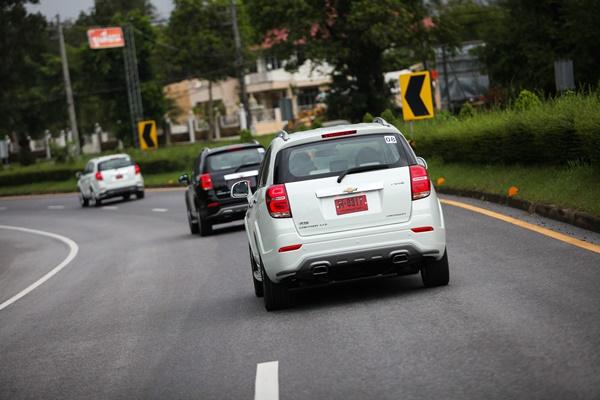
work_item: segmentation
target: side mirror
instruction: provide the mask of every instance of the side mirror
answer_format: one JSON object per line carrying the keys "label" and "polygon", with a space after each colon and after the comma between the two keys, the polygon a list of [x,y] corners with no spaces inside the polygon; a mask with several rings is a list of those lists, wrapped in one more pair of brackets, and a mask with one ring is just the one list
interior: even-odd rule
{"label": "side mirror", "polygon": [[182,174],[178,179],[178,181],[180,184],[189,185],[190,182],[188,174]]}
{"label": "side mirror", "polygon": [[237,182],[231,187],[230,193],[232,198],[248,198],[251,194],[250,186],[249,185],[249,181],[245,180]]}
{"label": "side mirror", "polygon": [[78,171],[78,172],[75,173],[75,175],[76,179],[80,179],[80,178],[82,175],[82,173]]}
{"label": "side mirror", "polygon": [[417,164],[422,166],[426,169],[428,169],[428,165],[426,161],[421,157],[417,157]]}

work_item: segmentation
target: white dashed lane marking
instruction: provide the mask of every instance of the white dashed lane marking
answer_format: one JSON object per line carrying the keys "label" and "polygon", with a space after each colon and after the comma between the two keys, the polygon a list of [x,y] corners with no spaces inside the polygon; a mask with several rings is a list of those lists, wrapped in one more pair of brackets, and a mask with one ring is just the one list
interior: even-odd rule
{"label": "white dashed lane marking", "polygon": [[48,209],[55,210],[61,210],[65,208],[65,206],[63,205],[52,205],[48,206]]}
{"label": "white dashed lane marking", "polygon": [[166,212],[169,210],[165,208],[153,208],[152,211],[155,212]]}
{"label": "white dashed lane marking", "polygon": [[102,209],[107,210],[116,210],[119,208],[116,206],[103,206]]}
{"label": "white dashed lane marking", "polygon": [[255,393],[254,400],[279,400],[278,370],[278,361],[272,361],[257,364],[255,387]]}

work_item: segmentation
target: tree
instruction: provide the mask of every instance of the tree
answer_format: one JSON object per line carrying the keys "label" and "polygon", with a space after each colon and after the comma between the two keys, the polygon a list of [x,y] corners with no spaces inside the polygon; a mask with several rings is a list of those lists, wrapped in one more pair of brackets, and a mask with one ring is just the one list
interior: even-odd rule
{"label": "tree", "polygon": [[290,60],[288,67],[292,68],[301,64],[307,59],[317,62],[326,62],[334,66],[331,88],[328,98],[328,115],[333,118],[342,117],[358,121],[367,111],[377,115],[390,105],[389,89],[383,77],[386,55],[394,54],[394,50],[409,48],[416,13],[410,7],[416,1],[384,0],[377,2],[366,0],[292,1],[248,0],[248,8],[252,23],[261,34],[258,40],[278,56]]}
{"label": "tree", "polygon": [[58,44],[53,50],[48,31],[51,27],[41,14],[27,13],[26,4],[38,2],[33,0],[5,0],[0,5],[0,60],[0,111],[0,135],[15,134],[19,143],[21,163],[27,164],[33,162],[29,150],[29,137],[36,138],[42,136],[46,128],[60,120],[66,121],[64,93],[60,84],[60,60],[56,55]]}
{"label": "tree", "polygon": [[165,34],[167,45],[165,52],[171,67],[170,75],[182,78],[197,77],[209,81],[209,98],[208,113],[211,136],[215,126],[212,87],[213,83],[231,76],[235,76],[235,46],[230,21],[230,14],[229,1],[223,0],[174,0],[174,6]]}
{"label": "tree", "polygon": [[596,85],[600,76],[600,71],[597,67],[600,61],[600,3],[592,0],[539,0],[534,2],[523,0],[503,0],[498,3],[501,14],[499,22],[490,26],[484,36],[486,43],[484,56],[492,81],[496,84],[517,89],[541,90],[547,93],[555,93],[553,62],[559,59],[573,59],[576,81],[581,86]]}
{"label": "tree", "polygon": [[129,107],[127,97],[123,53],[122,49],[94,50],[89,49],[87,41],[82,41],[85,37],[85,31],[92,26],[123,26],[127,24],[133,29],[144,113],[144,117],[154,119],[162,123],[169,105],[162,93],[162,82],[157,79],[157,71],[152,61],[157,50],[157,28],[152,27],[153,7],[148,0],[125,1],[121,0],[97,0],[95,7],[89,14],[82,13],[74,25],[67,30],[66,36],[77,47],[73,49],[74,55],[72,64],[74,68],[73,79],[75,89],[76,101],[83,130],[92,131],[95,123],[99,122],[103,128],[113,131],[117,136],[127,144],[132,144]]}

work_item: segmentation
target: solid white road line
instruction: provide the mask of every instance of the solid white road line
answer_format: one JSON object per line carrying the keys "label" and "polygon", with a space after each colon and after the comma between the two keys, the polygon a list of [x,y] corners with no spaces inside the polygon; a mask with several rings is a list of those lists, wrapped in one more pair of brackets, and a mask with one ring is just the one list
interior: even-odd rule
{"label": "solid white road line", "polygon": [[279,397],[278,374],[278,361],[271,361],[257,364],[257,368],[255,386],[255,400],[277,400]]}
{"label": "solid white road line", "polygon": [[75,258],[79,249],[78,245],[72,240],[64,236],[48,232],[20,227],[0,225],[0,229],[14,230],[34,234],[45,236],[61,241],[66,244],[67,244],[70,250],[68,255],[62,262],[49,272],[28,287],[4,302],[0,304],[0,311],[12,304],[32,291],[45,282],[61,270]]}
{"label": "solid white road line", "polygon": [[102,209],[107,210],[116,210],[119,208],[116,206],[102,206]]}
{"label": "solid white road line", "polygon": [[56,210],[60,209],[64,209],[66,207],[63,205],[51,205],[46,208]]}
{"label": "solid white road line", "polygon": [[153,208],[152,211],[155,212],[166,212],[169,210],[165,208]]}

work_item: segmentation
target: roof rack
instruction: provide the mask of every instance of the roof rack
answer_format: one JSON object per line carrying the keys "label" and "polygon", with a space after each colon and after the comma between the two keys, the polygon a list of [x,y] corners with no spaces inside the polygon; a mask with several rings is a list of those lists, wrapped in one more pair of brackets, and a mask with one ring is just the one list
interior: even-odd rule
{"label": "roof rack", "polygon": [[384,126],[389,126],[389,124],[381,117],[375,117],[372,122],[380,124]]}
{"label": "roof rack", "polygon": [[287,141],[289,139],[289,135],[287,131],[283,130],[281,130],[276,136],[276,138],[281,138],[285,141]]}

